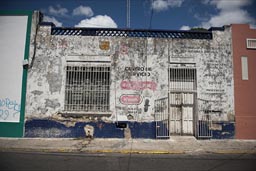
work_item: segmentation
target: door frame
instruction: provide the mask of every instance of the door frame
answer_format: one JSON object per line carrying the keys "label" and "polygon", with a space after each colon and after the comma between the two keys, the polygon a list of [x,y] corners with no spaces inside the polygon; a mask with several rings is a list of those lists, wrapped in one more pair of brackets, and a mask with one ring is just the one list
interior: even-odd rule
{"label": "door frame", "polygon": [[[169,77],[168,78],[168,82],[169,86],[168,87],[169,109],[169,113],[170,117],[169,122],[171,125],[171,115],[172,117],[171,111],[172,113],[171,107],[176,105],[171,105],[171,98],[170,100],[171,95],[169,94],[174,93],[180,93],[178,94],[187,93],[193,93],[193,113],[192,120],[193,118],[192,125],[192,134],[183,134],[183,128],[182,124],[183,120],[183,114],[181,113],[180,133],[172,133],[171,130],[171,126],[169,126],[170,130],[170,135],[184,135],[195,136],[196,134],[196,130],[198,114],[197,105],[197,73],[196,64],[194,63],[170,63],[168,69],[168,73]],[[171,73],[170,75],[171,69],[194,69],[193,78],[194,76],[193,85],[193,89],[191,90],[184,90],[180,89],[180,90],[171,89]]]}

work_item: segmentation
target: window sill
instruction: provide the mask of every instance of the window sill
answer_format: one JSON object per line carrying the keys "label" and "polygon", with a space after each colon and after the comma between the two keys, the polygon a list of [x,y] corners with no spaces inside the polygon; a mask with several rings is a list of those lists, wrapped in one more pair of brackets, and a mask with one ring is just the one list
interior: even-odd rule
{"label": "window sill", "polygon": [[104,116],[108,117],[112,115],[112,112],[108,111],[109,112],[95,112],[97,111],[93,112],[89,112],[77,111],[63,111],[59,113],[63,116],[72,116],[76,117],[83,116],[100,117]]}

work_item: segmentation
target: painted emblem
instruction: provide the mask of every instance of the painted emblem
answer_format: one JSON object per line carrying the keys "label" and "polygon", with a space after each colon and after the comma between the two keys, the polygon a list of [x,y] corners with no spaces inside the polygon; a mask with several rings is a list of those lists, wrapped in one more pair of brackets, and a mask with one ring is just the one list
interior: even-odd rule
{"label": "painted emblem", "polygon": [[140,104],[142,100],[141,96],[140,95],[132,94],[124,94],[126,95],[122,95],[120,98],[120,102],[123,104],[129,105],[133,105]]}
{"label": "painted emblem", "polygon": [[103,50],[109,50],[110,48],[110,42],[108,41],[100,41],[99,46],[100,49]]}

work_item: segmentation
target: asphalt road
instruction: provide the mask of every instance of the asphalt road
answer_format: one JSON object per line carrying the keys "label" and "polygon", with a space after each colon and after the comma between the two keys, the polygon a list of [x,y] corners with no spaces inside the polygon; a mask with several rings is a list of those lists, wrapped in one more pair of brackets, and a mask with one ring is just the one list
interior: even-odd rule
{"label": "asphalt road", "polygon": [[166,170],[170,171],[175,170],[216,171],[252,171],[256,171],[256,154],[206,154],[202,155],[196,154],[192,155],[174,154],[153,155],[149,154],[113,154],[109,153],[99,154],[77,153],[57,153],[35,152],[0,152],[0,170],[25,170],[27,171],[31,170],[35,171],[39,170],[60,171],[68,170],[73,171],[73,170],[98,171],[109,171],[116,170],[120,171],[147,170],[155,170],[159,171]]}

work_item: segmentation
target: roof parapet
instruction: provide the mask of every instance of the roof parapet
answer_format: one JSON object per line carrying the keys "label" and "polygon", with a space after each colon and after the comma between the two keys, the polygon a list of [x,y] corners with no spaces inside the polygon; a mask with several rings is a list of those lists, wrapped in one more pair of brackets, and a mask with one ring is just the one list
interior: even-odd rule
{"label": "roof parapet", "polygon": [[188,39],[212,39],[212,32],[210,31],[196,31],[170,30],[138,30],[126,29],[106,28],[70,28],[56,27],[52,27],[51,32],[52,35],[56,35],[77,36],[98,36],[119,37],[140,37],[165,38],[169,38]]}

